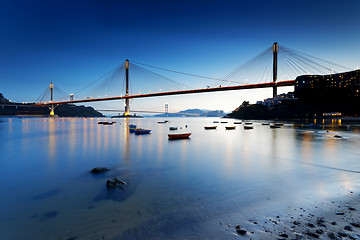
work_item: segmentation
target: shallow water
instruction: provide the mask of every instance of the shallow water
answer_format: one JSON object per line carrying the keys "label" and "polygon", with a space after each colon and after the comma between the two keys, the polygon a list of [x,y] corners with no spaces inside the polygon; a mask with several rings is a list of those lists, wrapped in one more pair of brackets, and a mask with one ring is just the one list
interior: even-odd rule
{"label": "shallow water", "polygon": [[[300,204],[310,207],[316,202],[344,196],[350,191],[358,191],[360,184],[360,131],[355,127],[352,132],[333,129],[320,130],[307,128],[297,129],[288,124],[278,129],[271,129],[254,120],[254,130],[244,130],[242,125],[237,125],[236,130],[225,130],[225,125],[230,125],[235,121],[227,118],[228,124],[212,124],[218,118],[170,118],[169,124],[158,124],[162,119],[151,118],[137,119],[116,119],[116,124],[108,126],[98,125],[98,119],[68,118],[0,118],[0,139],[1,143],[0,178],[0,239],[200,239],[228,239],[236,236],[233,226],[239,222],[274,214],[285,215],[290,207]],[[189,140],[168,141],[169,126],[183,127],[182,131],[193,132]],[[128,186],[124,191],[108,191],[105,184],[107,179],[117,177],[127,182]],[[141,127],[152,129],[151,134],[138,136],[128,133],[128,124],[136,124]],[[95,167],[108,167],[111,171],[95,176],[88,172]],[[204,125],[218,125],[218,130],[204,130]],[[339,134],[344,138],[334,138]]]}

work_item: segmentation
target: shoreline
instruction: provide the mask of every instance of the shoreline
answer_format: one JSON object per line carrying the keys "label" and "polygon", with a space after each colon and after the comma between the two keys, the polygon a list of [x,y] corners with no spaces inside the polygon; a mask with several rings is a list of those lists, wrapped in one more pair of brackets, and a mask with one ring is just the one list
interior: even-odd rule
{"label": "shoreline", "polygon": [[348,195],[334,200],[327,199],[320,202],[314,202],[312,209],[305,206],[289,206],[287,215],[262,216],[262,218],[253,218],[248,220],[248,222],[240,222],[233,225],[229,224],[227,227],[234,231],[238,239],[360,239],[360,194],[348,190]]}

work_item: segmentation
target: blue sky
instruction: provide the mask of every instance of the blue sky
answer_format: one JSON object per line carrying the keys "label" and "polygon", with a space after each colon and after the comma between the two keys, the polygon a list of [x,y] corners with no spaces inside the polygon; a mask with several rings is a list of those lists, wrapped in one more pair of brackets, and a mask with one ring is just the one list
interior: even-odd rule
{"label": "blue sky", "polygon": [[[69,1],[11,0],[1,0],[0,5],[0,79],[1,85],[0,92],[13,101],[34,101],[51,81],[67,93],[73,93],[95,80],[128,59],[160,67],[217,78],[221,78],[270,46],[276,41],[280,44],[354,69],[360,66],[360,17],[358,13],[360,1],[221,1],[119,1],[75,0]],[[169,104],[170,110],[175,111],[191,108],[233,110],[245,100],[255,101],[270,97],[272,93],[270,90],[249,90],[141,99],[131,101],[132,109],[145,110],[163,110],[165,102]],[[94,108],[123,108],[123,101],[93,104]],[[183,79],[185,84],[197,86],[199,79]]]}

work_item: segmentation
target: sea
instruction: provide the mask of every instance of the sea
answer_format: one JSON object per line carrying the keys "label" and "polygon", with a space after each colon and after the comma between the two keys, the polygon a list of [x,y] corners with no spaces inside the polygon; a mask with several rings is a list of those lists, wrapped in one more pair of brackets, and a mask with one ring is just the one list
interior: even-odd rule
{"label": "sea", "polygon": [[[323,201],[345,197],[351,193],[358,193],[360,185],[360,127],[352,122],[349,128],[337,128],[349,124],[337,119],[318,121],[310,120],[301,122],[305,126],[295,125],[290,121],[279,128],[270,128],[266,121],[250,121],[254,129],[244,130],[245,121],[219,118],[168,118],[169,123],[157,123],[166,120],[162,118],[111,119],[89,118],[11,118],[1,117],[0,125],[0,239],[59,239],[64,240],[97,239],[238,239],[235,227],[238,223],[250,231],[260,227],[252,223],[269,217],[286,216],[293,207],[304,206],[310,209]],[[106,187],[106,181],[115,177],[126,183],[125,188],[113,189]],[[140,128],[151,129],[151,134],[137,135],[128,132],[130,123]],[[168,140],[168,133],[187,132],[191,133],[190,139]],[[89,173],[94,167],[106,167],[110,171],[100,174]],[[101,125],[98,121],[116,121],[111,125]],[[205,130],[203,126],[217,126],[217,130]],[[225,126],[236,126],[235,130],[226,130]],[[170,131],[168,127],[178,127],[177,131]]]}

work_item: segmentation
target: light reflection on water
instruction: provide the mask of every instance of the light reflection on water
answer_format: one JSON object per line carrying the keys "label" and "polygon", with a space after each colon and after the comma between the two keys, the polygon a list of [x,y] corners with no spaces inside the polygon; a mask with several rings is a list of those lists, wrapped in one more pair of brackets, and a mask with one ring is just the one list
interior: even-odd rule
{"label": "light reflection on water", "polygon": [[[65,118],[48,119],[10,118],[0,123],[1,134],[0,189],[2,193],[0,204],[0,239],[64,239],[74,237],[81,239],[114,238],[119,237],[134,239],[144,237],[157,239],[169,237],[169,231],[175,234],[172,238],[187,238],[196,234],[201,238],[212,238],[216,239],[229,237],[219,225],[219,221],[233,224],[234,219],[241,219],[253,214],[264,215],[274,212],[286,214],[287,207],[291,204],[314,201],[343,195],[349,190],[358,190],[360,181],[359,143],[360,137],[358,129],[348,131],[301,129],[285,126],[279,129],[272,129],[255,121],[253,130],[244,130],[241,124],[234,130],[225,130],[224,124],[218,124],[218,129],[206,131],[203,127],[212,123],[213,118],[183,118],[171,119],[171,124],[157,124],[158,119],[116,119],[117,123],[111,126],[97,125],[97,119]],[[128,181],[129,191],[120,196],[109,195],[105,187],[106,179],[117,176]],[[167,141],[168,126],[181,126],[183,131],[193,132],[189,140]],[[129,123],[153,130],[150,135],[136,136],[128,132]],[[91,176],[88,171],[97,166],[106,166],[112,170],[103,176]],[[335,134],[342,135],[342,139],[333,138]],[[331,120],[333,127],[340,123]],[[147,234],[154,228],[152,235]]]}

